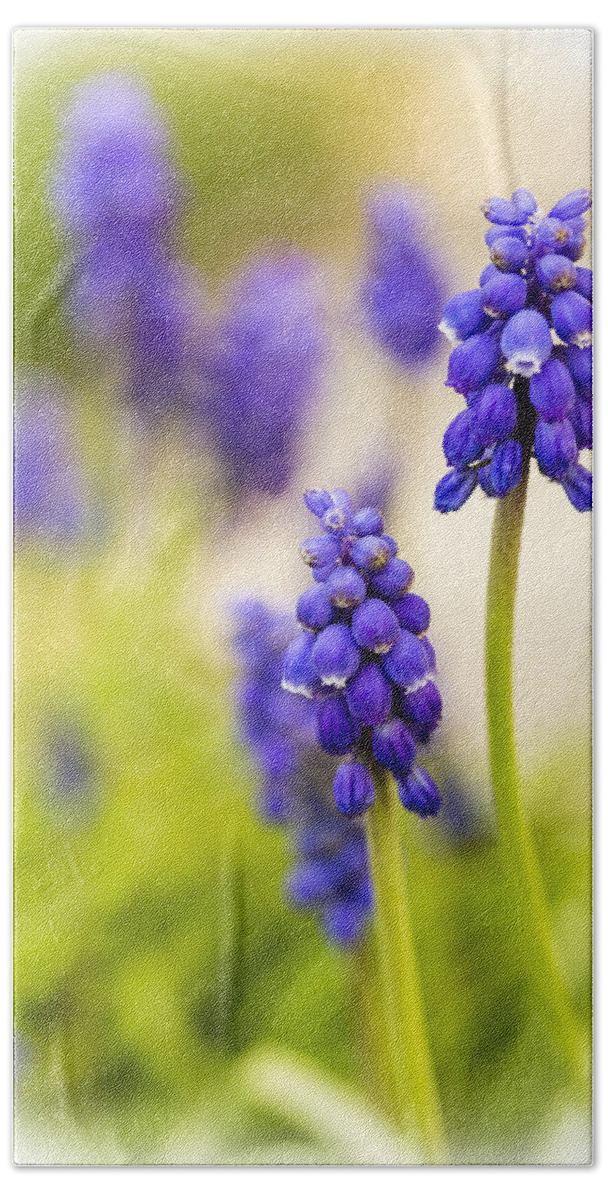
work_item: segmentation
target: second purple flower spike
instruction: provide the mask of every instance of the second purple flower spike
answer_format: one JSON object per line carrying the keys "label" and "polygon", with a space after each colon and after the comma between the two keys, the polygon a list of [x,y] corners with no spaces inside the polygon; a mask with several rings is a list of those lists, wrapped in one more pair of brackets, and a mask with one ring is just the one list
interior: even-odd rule
{"label": "second purple flower spike", "polygon": [[449,358],[447,384],[464,397],[467,407],[456,416],[444,434],[443,448],[450,470],[437,484],[434,506],[443,513],[458,510],[479,484],[488,497],[504,497],[521,482],[526,456],[535,455],[541,473],[562,485],[572,505],[582,513],[592,506],[592,475],[579,460],[580,451],[592,446],[592,271],[576,266],[585,244],[585,214],[591,203],[590,193],[582,189],[560,199],[546,218],[538,216],[536,199],[526,189],[518,189],[509,200],[493,197],[481,208],[491,225],[485,236],[491,260],[481,273],[478,288],[457,294],[446,304],[440,328],[455,345]]}

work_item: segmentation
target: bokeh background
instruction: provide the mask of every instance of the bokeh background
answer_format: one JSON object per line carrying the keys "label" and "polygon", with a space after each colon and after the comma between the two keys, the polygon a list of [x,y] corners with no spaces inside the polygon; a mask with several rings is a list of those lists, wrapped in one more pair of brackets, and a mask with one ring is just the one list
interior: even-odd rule
{"label": "bokeh background", "polygon": [[[501,880],[486,763],[483,694],[484,593],[493,505],[480,493],[448,519],[432,510],[433,487],[444,469],[441,438],[458,400],[444,385],[448,343],[418,372],[404,371],[369,334],[359,311],[367,242],[362,198],[378,182],[398,179],[416,188],[448,294],[472,286],[486,259],[480,201],[525,185],[546,209],[567,191],[591,184],[591,35],[586,30],[20,30],[15,37],[15,355],[18,390],[43,377],[61,398],[63,427],[85,515],[82,535],[66,542],[47,530],[16,534],[16,1156],[19,1162],[399,1162],[413,1154],[385,1117],[360,990],[365,950],[343,952],[325,941],[316,920],[287,905],[282,888],[290,841],[255,817],[256,774],[235,727],[229,598],[246,590],[289,608],[308,580],[296,546],[312,529],[300,499],[305,486],[364,487],[391,467],[390,525],[430,607],[446,715],[430,757],[449,794],[445,817],[408,830],[408,868],[432,1042],[455,1162],[581,1162],[589,1155],[589,1117],[577,1108],[511,960],[500,905]],[[289,485],[279,496],[256,494],[240,505],[227,504],[220,462],[179,415],[152,426],[134,415],[121,392],[117,366],[85,351],[54,289],[70,251],[49,199],[63,116],[76,83],[107,70],[125,72],[154,96],[170,132],[170,156],[186,188],[178,252],[197,278],[203,312],[219,311],[232,279],[251,255],[285,244],[311,256],[320,272],[328,353]],[[531,473],[517,613],[516,708],[525,792],[548,888],[559,960],[583,1014],[590,1004],[590,527],[556,486]]]}

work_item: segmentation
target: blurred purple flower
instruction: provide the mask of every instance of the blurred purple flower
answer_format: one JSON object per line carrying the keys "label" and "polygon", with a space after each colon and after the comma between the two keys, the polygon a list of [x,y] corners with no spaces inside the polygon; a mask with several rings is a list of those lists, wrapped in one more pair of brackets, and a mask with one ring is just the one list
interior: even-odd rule
{"label": "blurred purple flower", "polygon": [[65,541],[76,539],[84,532],[88,517],[88,507],[84,479],[73,442],[66,411],[47,382],[28,386],[17,398],[15,406],[14,439],[14,508],[15,530],[19,536]]}
{"label": "blurred purple flower", "polygon": [[131,239],[141,248],[146,240],[166,235],[179,203],[180,189],[167,155],[167,135],[161,115],[144,89],[126,75],[108,73],[86,80],[73,90],[69,107],[64,117],[61,159],[52,179],[52,196],[55,209],[65,229],[77,239],[88,241],[101,236],[115,241]]}
{"label": "blurred purple flower", "polygon": [[385,184],[368,198],[366,209],[370,247],[367,272],[362,291],[362,302],[371,331],[380,343],[408,370],[422,368],[434,355],[440,341],[437,326],[444,297],[442,270],[436,255],[430,250],[422,231],[423,210],[414,192],[399,182]]}
{"label": "blurred purple flower", "polygon": [[73,280],[67,300],[68,311],[80,335],[116,352],[123,367],[126,394],[147,417],[191,404],[195,338],[200,336],[200,305],[196,287],[175,254],[172,242],[182,194],[167,154],[168,139],[161,116],[148,96],[134,80],[118,75],[103,75],[87,81],[75,89],[64,123],[64,135],[59,164],[52,183],[52,198],[60,220],[71,240],[74,253]]}
{"label": "blurred purple flower", "polygon": [[249,263],[234,286],[228,310],[217,326],[213,346],[205,354],[205,369],[208,385],[205,407],[212,441],[225,469],[229,487],[238,493],[260,491],[278,494],[286,488],[296,466],[299,441],[318,383],[325,345],[317,283],[311,262],[297,252],[286,252],[277,256],[261,257]]}

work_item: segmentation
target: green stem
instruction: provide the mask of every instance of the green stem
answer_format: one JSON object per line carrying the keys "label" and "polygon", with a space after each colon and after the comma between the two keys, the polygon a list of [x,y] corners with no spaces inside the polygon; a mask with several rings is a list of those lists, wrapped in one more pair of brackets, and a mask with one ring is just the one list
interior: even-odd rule
{"label": "green stem", "polygon": [[426,1023],[419,981],[414,941],[404,875],[398,820],[399,805],[389,785],[387,773],[378,771],[375,778],[377,798],[366,817],[372,876],[376,900],[376,917],[375,928],[378,959],[378,983],[390,1045],[387,1048],[392,1066],[393,1082],[400,1124],[404,1133],[412,1135],[411,1117],[413,1113],[428,1163],[442,1163],[447,1160],[441,1112],[427,1037]]}
{"label": "green stem", "polygon": [[513,705],[513,648],[518,569],[530,460],[529,450],[525,455],[521,483],[504,498],[497,500],[492,535],[487,596],[486,634],[486,695],[491,775],[503,858],[510,888],[510,903],[518,924],[520,948],[525,969],[538,988],[541,1010],[578,1082],[587,1087],[587,1073],[583,1053],[582,1031],[560,972],[553,948],[548,907],[532,836],[521,802],[519,787]]}

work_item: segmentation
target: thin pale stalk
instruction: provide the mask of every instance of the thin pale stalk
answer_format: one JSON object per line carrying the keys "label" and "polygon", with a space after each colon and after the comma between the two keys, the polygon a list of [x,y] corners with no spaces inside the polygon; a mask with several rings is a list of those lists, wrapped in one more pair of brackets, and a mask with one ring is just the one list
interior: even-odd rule
{"label": "thin pale stalk", "polygon": [[487,596],[486,634],[486,696],[490,763],[493,789],[503,857],[510,890],[509,901],[517,921],[521,953],[532,984],[536,986],[543,1014],[577,1080],[586,1087],[587,1075],[583,1054],[581,1029],[559,969],[553,948],[548,906],[532,836],[521,802],[518,773],[513,700],[513,650],[518,571],[530,460],[528,451],[520,484],[504,498],[497,500],[492,535]]}
{"label": "thin pale stalk", "polygon": [[401,1128],[406,1136],[419,1135],[428,1163],[446,1162],[446,1149],[441,1111],[427,1034],[406,885],[398,822],[399,806],[385,771],[376,773],[376,800],[366,817],[371,868],[376,900],[375,932],[378,960],[378,984],[390,1045],[387,1049],[390,1057]]}

